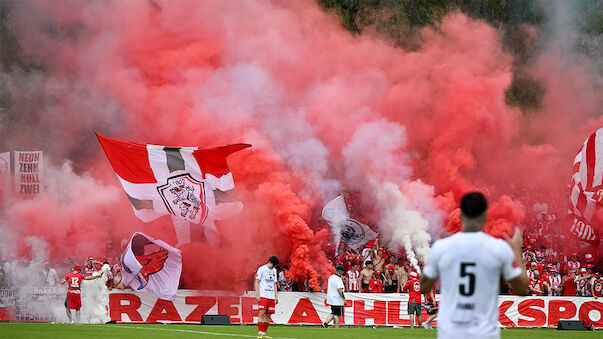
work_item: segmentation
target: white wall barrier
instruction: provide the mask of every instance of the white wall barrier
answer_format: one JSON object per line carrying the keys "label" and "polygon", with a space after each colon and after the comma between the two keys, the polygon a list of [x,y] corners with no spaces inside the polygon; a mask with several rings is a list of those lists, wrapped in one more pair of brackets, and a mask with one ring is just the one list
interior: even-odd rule
{"label": "white wall barrier", "polygon": [[[233,324],[247,324],[257,322],[258,309],[253,292],[247,292],[241,295],[218,291],[179,290],[174,302],[158,299],[152,293],[138,293],[130,291],[111,291],[109,309],[111,319],[120,322],[180,322],[199,323],[203,315],[227,314]],[[556,327],[558,320],[584,320],[599,328],[603,328],[603,299],[572,297],[533,297],[499,296],[499,320],[502,325],[508,327]],[[406,311],[408,299],[408,294],[382,294],[346,293],[347,302],[342,323],[354,325],[409,325],[409,318]],[[326,303],[326,295],[322,293],[284,292],[279,294],[279,301],[272,319],[276,324],[320,324],[330,312],[330,308]]]}

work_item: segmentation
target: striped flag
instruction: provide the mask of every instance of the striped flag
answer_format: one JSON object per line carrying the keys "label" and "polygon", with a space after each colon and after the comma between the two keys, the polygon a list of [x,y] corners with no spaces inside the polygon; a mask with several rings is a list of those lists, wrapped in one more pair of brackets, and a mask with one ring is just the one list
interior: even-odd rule
{"label": "striped flag", "polygon": [[179,244],[190,243],[190,223],[203,224],[216,230],[213,221],[227,218],[242,210],[242,203],[233,195],[234,181],[226,161],[227,156],[237,151],[252,146],[248,144],[236,144],[207,149],[201,149],[197,147],[174,147],[146,144],[139,144],[109,138],[96,134],[133,208],[135,215],[144,222],[150,222],[161,216],[168,215],[172,216]]}
{"label": "striped flag", "polygon": [[582,240],[593,244],[598,245],[600,238],[600,221],[594,218],[597,208],[603,207],[603,127],[591,135],[584,143],[577,154],[574,161],[572,180],[571,179],[570,207],[569,214],[572,221],[570,231]]}

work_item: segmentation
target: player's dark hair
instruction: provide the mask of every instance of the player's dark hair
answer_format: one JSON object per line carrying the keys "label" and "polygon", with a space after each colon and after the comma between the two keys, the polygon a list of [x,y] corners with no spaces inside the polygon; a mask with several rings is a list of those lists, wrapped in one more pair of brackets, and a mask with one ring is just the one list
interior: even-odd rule
{"label": "player's dark hair", "polygon": [[372,266],[373,262],[369,260],[370,261],[366,261],[365,264],[365,266],[367,266],[371,264]]}
{"label": "player's dark hair", "polygon": [[344,268],[341,266],[337,266],[336,269],[336,271],[344,272]]}
{"label": "player's dark hair", "polygon": [[289,267],[286,263],[283,267],[284,270],[288,270],[289,268]]}
{"label": "player's dark hair", "polygon": [[272,256],[269,258],[269,262],[273,264],[275,266],[277,266],[279,264],[279,260],[276,256]]}
{"label": "player's dark hair", "polygon": [[487,200],[483,194],[479,192],[471,192],[464,195],[461,200],[461,210],[463,215],[470,219],[475,218],[483,214],[487,210],[488,206]]}

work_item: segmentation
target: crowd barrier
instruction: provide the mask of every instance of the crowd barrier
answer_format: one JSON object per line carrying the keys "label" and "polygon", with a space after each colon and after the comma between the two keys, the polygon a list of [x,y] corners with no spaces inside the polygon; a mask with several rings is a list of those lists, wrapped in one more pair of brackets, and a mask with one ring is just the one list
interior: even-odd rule
{"label": "crowd barrier", "polygon": [[[117,291],[110,294],[109,310],[111,319],[120,322],[172,322],[199,323],[204,314],[211,315],[221,314],[228,315],[232,324],[251,324],[257,322],[257,304],[253,292],[247,292],[241,295],[234,295],[227,292],[180,290],[174,301],[158,299],[151,293],[137,293],[130,291]],[[556,327],[559,320],[583,320],[593,324],[597,328],[603,328],[603,304],[602,299],[575,297],[533,297],[499,296],[499,322],[504,327]],[[346,293],[347,302],[344,308],[343,324],[354,325],[380,325],[384,326],[409,325],[407,310],[408,294],[380,294]],[[325,293],[289,292],[279,293],[279,301],[272,319],[275,324],[303,324],[308,325],[321,324],[330,312]],[[424,313],[424,320],[428,316]]]}

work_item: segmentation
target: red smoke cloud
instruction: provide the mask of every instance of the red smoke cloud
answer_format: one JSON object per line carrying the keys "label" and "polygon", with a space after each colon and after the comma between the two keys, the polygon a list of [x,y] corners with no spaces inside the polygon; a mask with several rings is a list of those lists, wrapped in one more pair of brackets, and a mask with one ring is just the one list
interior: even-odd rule
{"label": "red smoke cloud", "polygon": [[[436,27],[422,30],[423,48],[409,53],[371,35],[352,36],[312,1],[192,1],[16,2],[12,24],[25,54],[41,63],[44,70],[30,81],[44,99],[36,114],[43,123],[34,128],[56,132],[38,139],[54,165],[70,158],[79,174],[57,165],[47,192],[41,199],[6,203],[6,218],[20,245],[28,235],[48,240],[52,257],[102,255],[107,240],[116,243],[138,230],[175,244],[175,237],[169,217],[146,225],[137,220],[93,134],[94,130],[111,137],[143,143],[208,147],[246,141],[255,146],[228,158],[237,193],[246,206],[242,213],[218,225],[224,241],[218,250],[199,242],[183,246],[183,280],[189,288],[246,288],[254,270],[274,254],[291,265],[291,277],[308,278],[315,289],[332,268],[324,252],[328,233],[315,222],[324,202],[346,188],[360,191],[362,211],[373,211],[379,183],[392,182],[406,195],[407,208],[418,211],[428,221],[433,236],[446,222],[454,232],[454,208],[462,193],[475,189],[486,191],[492,205],[487,231],[498,236],[520,223],[535,201],[546,200],[562,215],[573,155],[597,118],[595,92],[579,65],[559,75],[550,70],[562,68],[559,55],[540,60],[533,74],[542,78],[547,90],[542,110],[528,116],[505,104],[504,94],[512,79],[512,57],[503,51],[496,28],[454,12]],[[19,149],[24,139],[16,136],[7,144]],[[391,158],[392,168],[371,161]],[[32,75],[11,74],[19,84]],[[390,149],[378,143],[389,139],[396,145]],[[578,100],[581,106],[568,115],[567,110]],[[372,220],[379,224],[379,215],[367,215]],[[432,217],[437,215],[453,213],[451,218]]]}

